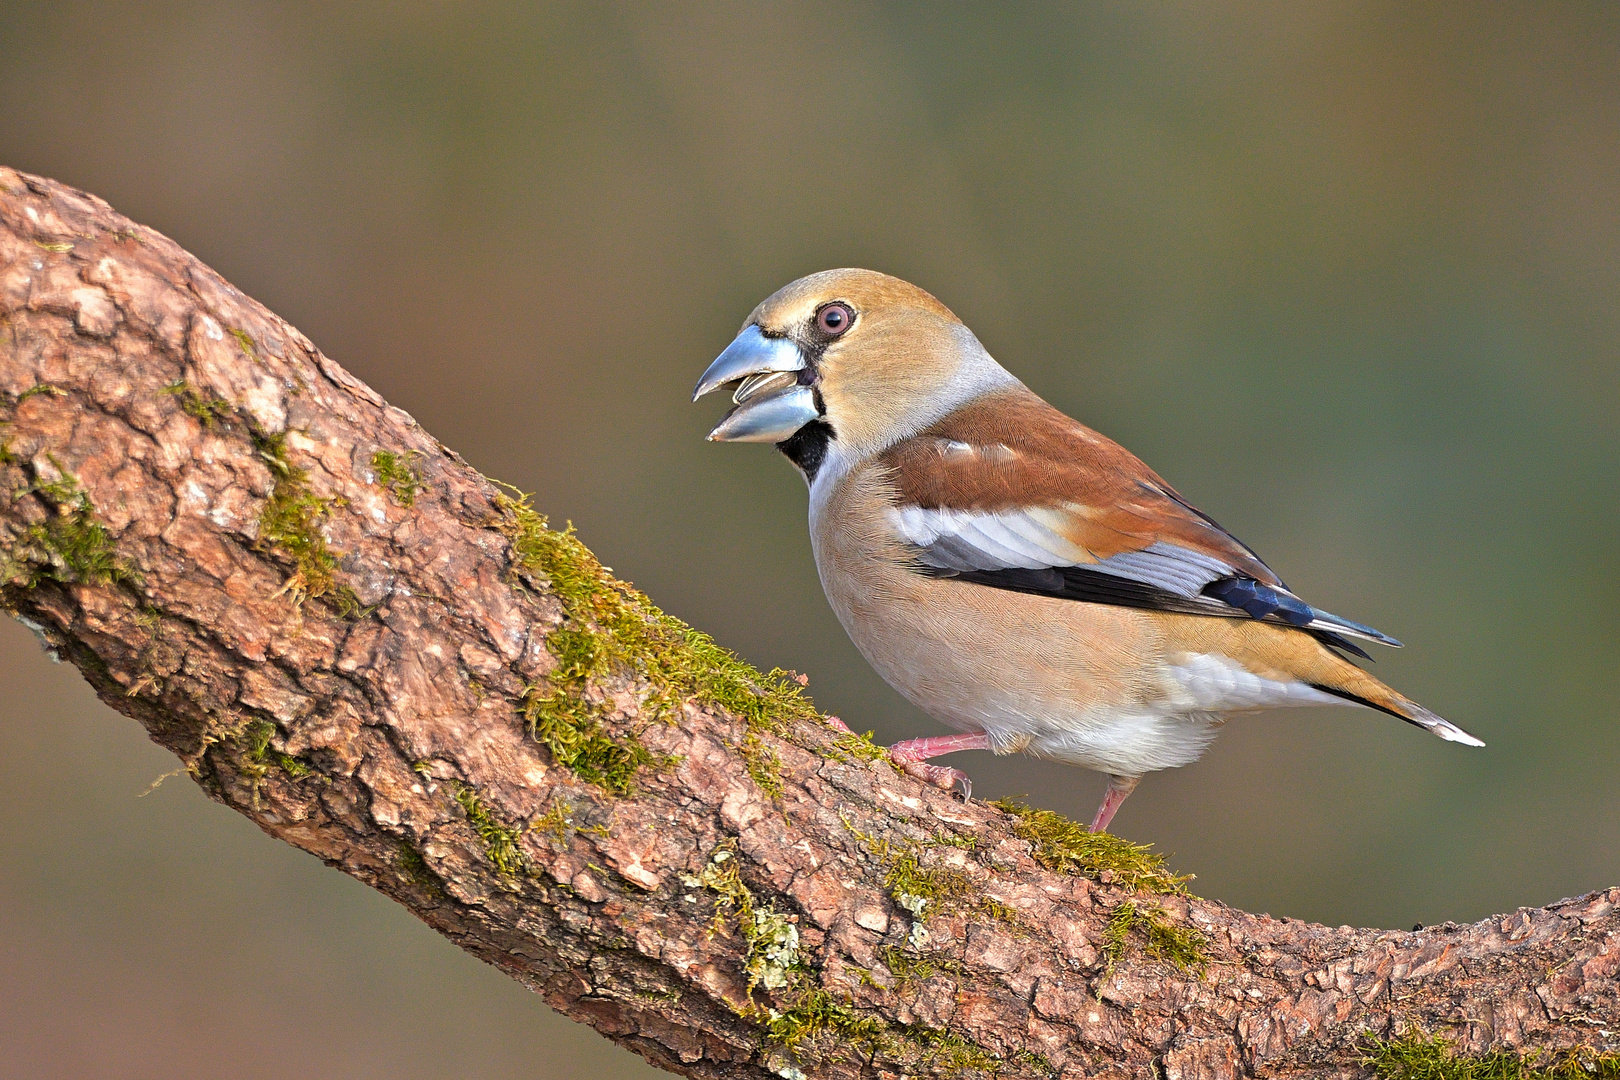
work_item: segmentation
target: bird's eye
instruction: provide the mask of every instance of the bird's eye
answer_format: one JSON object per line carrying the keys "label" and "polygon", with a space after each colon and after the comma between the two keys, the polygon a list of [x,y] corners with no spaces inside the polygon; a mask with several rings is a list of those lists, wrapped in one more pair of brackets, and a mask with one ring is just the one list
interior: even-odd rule
{"label": "bird's eye", "polygon": [[816,319],[816,323],[821,332],[830,337],[836,337],[845,332],[853,321],[854,314],[848,306],[842,303],[831,303],[819,310]]}

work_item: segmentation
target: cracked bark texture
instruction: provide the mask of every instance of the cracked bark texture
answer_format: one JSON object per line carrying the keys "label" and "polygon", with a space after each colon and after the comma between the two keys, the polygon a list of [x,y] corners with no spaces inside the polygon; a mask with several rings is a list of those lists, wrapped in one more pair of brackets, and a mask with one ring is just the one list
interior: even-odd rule
{"label": "cracked bark texture", "polygon": [[[779,799],[749,779],[738,718],[688,701],[668,723],[643,714],[646,687],[623,675],[589,683],[610,727],[675,760],[643,770],[635,795],[618,799],[560,769],[526,732],[518,701],[558,665],[545,643],[564,611],[543,583],[520,579],[493,485],[288,326],[166,238],[62,184],[0,168],[0,526],[0,556],[14,556],[32,528],[71,512],[46,492],[72,477],[131,575],[100,584],[62,565],[4,586],[3,603],[81,671],[108,705],[142,724],[211,796],[277,836],[392,897],[450,940],[541,994],[550,1005],[665,1068],[691,1076],[1043,1075],[1202,1077],[1355,1074],[1369,1038],[1413,1027],[1450,1035],[1462,1050],[1620,1050],[1620,888],[1480,922],[1405,932],[1330,927],[1245,913],[1202,898],[1161,897],[1167,916],[1208,936],[1208,968],[1184,973],[1135,949],[1110,968],[1103,953],[1105,919],[1129,895],[1115,884],[1043,870],[996,807],[960,803],[893,770],[829,753],[836,732],[813,722],[763,741],[783,764]],[[318,524],[361,611],[343,616],[330,595],[301,600],[286,553],[260,542],[260,518],[277,479],[263,440],[276,435],[327,511]],[[804,972],[793,989],[748,989],[746,941],[712,889],[696,883],[727,844],[756,903],[795,920]],[[957,910],[925,911],[926,944],[911,944],[913,920],[887,890],[883,839],[1017,912],[1015,921]],[[765,1019],[811,988],[896,1035],[879,1045],[822,1032],[791,1051],[767,1038]],[[410,507],[378,485],[370,463],[377,450],[410,455],[424,486]],[[503,874],[478,826],[515,829],[523,870]],[[928,977],[891,974],[888,949],[934,961]],[[958,1038],[978,1056],[950,1058],[936,1047]]]}

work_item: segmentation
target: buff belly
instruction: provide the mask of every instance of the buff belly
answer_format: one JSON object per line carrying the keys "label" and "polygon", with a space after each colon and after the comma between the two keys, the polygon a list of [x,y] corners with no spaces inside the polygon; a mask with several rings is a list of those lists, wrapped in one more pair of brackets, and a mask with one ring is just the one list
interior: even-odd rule
{"label": "buff belly", "polygon": [[963,582],[923,578],[897,567],[897,576],[882,583],[834,574],[827,593],[837,616],[859,651],[889,684],[918,707],[953,730],[986,732],[996,753],[1024,753],[1126,777],[1189,764],[1204,754],[1220,725],[1231,715],[1279,706],[1335,704],[1343,701],[1299,681],[1264,677],[1224,654],[1177,650],[1162,615],[1125,608],[1032,597]]}
{"label": "buff belly", "polygon": [[[832,608],[859,651],[889,684],[930,716],[960,732],[986,732],[996,753],[1022,752],[1127,777],[1186,764],[1201,756],[1226,716],[1275,706],[1337,703],[1341,701],[1282,671],[1240,662],[1231,655],[1244,640],[1231,634],[1237,620],[1175,614],[1031,595],[915,572],[910,551],[889,529],[881,508],[889,504],[885,478],[870,470],[833,468],[811,487],[811,539],[820,578]],[[1293,633],[1267,627],[1266,635]]]}

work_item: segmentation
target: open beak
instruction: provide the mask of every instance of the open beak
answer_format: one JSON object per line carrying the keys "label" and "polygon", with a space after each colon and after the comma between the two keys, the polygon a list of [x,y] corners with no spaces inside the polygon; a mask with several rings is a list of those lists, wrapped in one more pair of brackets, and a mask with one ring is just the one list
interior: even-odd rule
{"label": "open beak", "polygon": [[799,385],[798,374],[807,366],[803,354],[791,339],[766,337],[758,326],[750,325],[727,347],[702,375],[693,393],[694,401],[730,383],[739,383],[733,395],[734,407],[707,436],[710,441],[777,442],[784,440],[820,416],[811,387]]}

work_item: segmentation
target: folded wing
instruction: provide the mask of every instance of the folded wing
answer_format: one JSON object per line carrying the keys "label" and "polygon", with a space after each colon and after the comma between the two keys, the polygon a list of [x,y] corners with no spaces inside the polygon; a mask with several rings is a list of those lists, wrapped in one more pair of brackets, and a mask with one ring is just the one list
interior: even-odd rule
{"label": "folded wing", "polygon": [[999,588],[1092,602],[1230,618],[1254,618],[1301,628],[1334,646],[1366,657],[1346,636],[1397,646],[1401,643],[1372,628],[1314,608],[1294,594],[1256,554],[1183,499],[1133,454],[1061,413],[1021,386],[973,403],[886,452],[882,461],[891,471],[897,492],[889,520],[897,535],[913,547],[918,572]]}

